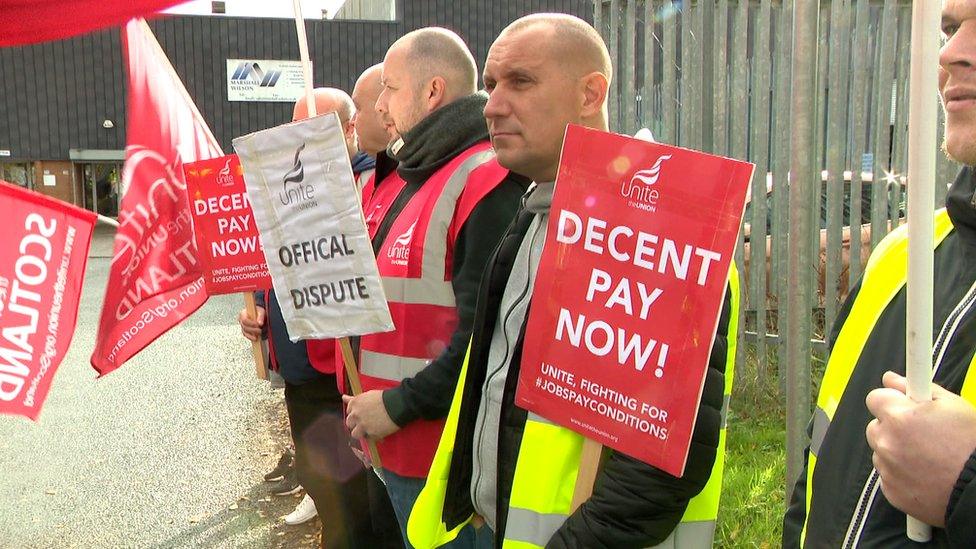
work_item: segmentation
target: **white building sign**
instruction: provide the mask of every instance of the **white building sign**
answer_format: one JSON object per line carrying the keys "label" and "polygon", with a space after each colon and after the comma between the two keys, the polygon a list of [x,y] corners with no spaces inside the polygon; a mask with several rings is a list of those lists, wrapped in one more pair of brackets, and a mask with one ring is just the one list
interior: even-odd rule
{"label": "white building sign", "polygon": [[227,59],[227,89],[229,101],[294,102],[304,95],[304,82],[300,61],[241,59]]}

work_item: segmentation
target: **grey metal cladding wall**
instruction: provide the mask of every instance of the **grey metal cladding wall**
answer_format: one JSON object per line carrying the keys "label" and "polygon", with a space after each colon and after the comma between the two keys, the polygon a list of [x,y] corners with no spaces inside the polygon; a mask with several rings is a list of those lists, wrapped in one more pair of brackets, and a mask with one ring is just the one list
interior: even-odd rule
{"label": "grey metal cladding wall", "polygon": [[[0,149],[11,150],[10,160],[67,159],[69,148],[118,148],[124,137],[124,76],[121,61],[120,39],[117,32],[100,32],[64,41],[25,47],[0,49]],[[102,128],[102,121],[109,118],[116,126],[111,129]]]}
{"label": "grey metal cladding wall", "polygon": [[[25,47],[0,49],[0,149],[10,149],[11,157],[2,161],[67,159],[69,149],[123,149],[125,132],[125,79],[118,28],[60,41]],[[226,59],[299,59],[293,21],[251,18],[200,17],[174,17],[150,20],[150,26],[225,152],[231,152],[232,138],[289,121],[293,107],[287,103],[227,102]],[[401,0],[398,5],[398,22],[334,21],[309,21],[306,25],[314,67],[315,86],[330,85],[350,90],[362,69],[380,61],[389,45],[398,37],[411,30],[436,24],[456,31],[468,42],[481,70],[490,43],[506,24],[524,14],[543,11],[571,12],[592,21],[592,3],[588,0],[482,0],[458,2]],[[114,128],[106,129],[101,126],[104,120],[113,120]]]}

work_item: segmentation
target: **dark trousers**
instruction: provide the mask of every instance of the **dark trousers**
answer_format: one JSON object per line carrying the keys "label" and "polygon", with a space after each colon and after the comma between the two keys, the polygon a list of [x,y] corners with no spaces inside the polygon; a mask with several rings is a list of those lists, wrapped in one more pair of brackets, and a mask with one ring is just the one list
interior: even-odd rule
{"label": "dark trousers", "polygon": [[377,490],[369,487],[371,472],[366,470],[350,449],[350,439],[344,423],[341,399],[333,376],[324,376],[300,385],[286,383],[285,398],[295,450],[296,468],[299,482],[314,501],[322,524],[322,546],[329,548],[353,548],[402,547],[394,513],[388,498],[378,498],[373,495]]}

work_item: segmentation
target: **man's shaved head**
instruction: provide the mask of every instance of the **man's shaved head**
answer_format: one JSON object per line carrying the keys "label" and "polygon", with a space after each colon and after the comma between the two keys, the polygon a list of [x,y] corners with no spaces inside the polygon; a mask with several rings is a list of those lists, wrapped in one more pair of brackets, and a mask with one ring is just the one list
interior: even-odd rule
{"label": "man's shaved head", "polygon": [[529,30],[545,29],[547,36],[545,43],[550,50],[551,56],[562,61],[567,69],[572,69],[575,77],[595,72],[601,73],[610,81],[612,77],[612,63],[606,46],[601,36],[591,25],[572,15],[557,13],[538,13],[522,17],[507,26],[500,34],[498,39]]}
{"label": "man's shaved head", "polygon": [[356,110],[353,120],[360,150],[374,156],[379,152],[385,149],[389,141],[389,137],[375,108],[375,104],[382,89],[381,80],[382,64],[376,64],[366,69],[359,77],[352,92],[352,99],[355,104]]}
{"label": "man's shaved head", "polygon": [[391,45],[390,52],[396,48],[405,48],[406,60],[413,67],[415,82],[438,76],[446,78],[449,88],[455,90],[456,98],[477,92],[477,70],[474,58],[464,41],[455,32],[439,27],[426,27],[406,34]]}
{"label": "man's shaved head", "polygon": [[410,32],[393,43],[387,52],[383,62],[382,77],[383,90],[376,103],[376,108],[390,137],[402,136],[432,112],[458,99],[474,94],[477,90],[477,78],[475,60],[464,42],[456,33],[443,28],[429,27]]}
{"label": "man's shaved head", "polygon": [[[355,106],[350,96],[342,90],[335,88],[323,87],[313,89],[313,94],[317,116],[331,112],[337,113],[341,122],[345,124],[350,121],[355,112]],[[306,99],[303,95],[295,104],[293,112],[293,120],[303,119],[308,117],[308,112]]]}
{"label": "man's shaved head", "polygon": [[382,63],[377,63],[364,70],[358,78],[354,87],[354,89],[364,86],[371,86],[374,82],[378,88],[382,73]]}
{"label": "man's shaved head", "polygon": [[[350,96],[342,90],[336,88],[322,87],[313,89],[316,116],[336,112],[339,118],[350,159],[354,156],[358,148],[352,118],[355,113],[355,106]],[[301,120],[309,117],[306,98],[302,96],[295,104],[293,111],[293,120]]]}

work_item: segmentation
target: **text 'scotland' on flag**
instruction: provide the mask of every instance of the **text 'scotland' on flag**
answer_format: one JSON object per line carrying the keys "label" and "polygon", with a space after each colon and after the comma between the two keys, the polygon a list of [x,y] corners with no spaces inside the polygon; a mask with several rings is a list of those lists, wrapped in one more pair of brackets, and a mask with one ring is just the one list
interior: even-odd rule
{"label": "text 'scotland' on flag", "polygon": [[0,413],[18,415],[37,419],[57,369],[67,352],[75,327],[89,247],[96,215],[91,212],[16,186],[0,180],[0,229],[4,236],[0,241]]}
{"label": "text 'scotland' on flag", "polygon": [[114,370],[158,337],[196,311],[207,299],[193,234],[182,164],[222,155],[220,148],[144,20],[132,20],[122,31],[129,81],[126,159],[123,174],[124,190],[110,271],[95,349],[91,359],[92,366],[102,375]]}

